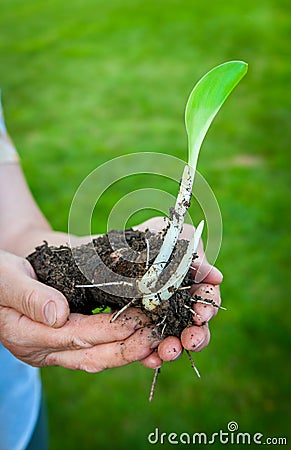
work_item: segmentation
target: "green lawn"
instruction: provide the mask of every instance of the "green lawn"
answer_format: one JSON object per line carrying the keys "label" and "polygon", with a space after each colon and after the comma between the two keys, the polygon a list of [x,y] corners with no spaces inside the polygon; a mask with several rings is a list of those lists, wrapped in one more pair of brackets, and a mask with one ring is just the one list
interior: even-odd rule
{"label": "green lawn", "polygon": [[[146,403],[153,373],[137,364],[94,375],[47,367],[42,373],[49,411],[52,450],[75,449],[148,449],[147,435],[157,427],[163,432],[213,433],[226,428],[229,421],[237,421],[241,431],[279,437],[288,436],[290,419],[290,360],[289,356],[290,338],[290,197],[290,142],[288,130],[291,103],[290,84],[290,6],[287,0],[230,1],[152,0],[105,0],[42,1],[0,0],[0,79],[9,129],[19,149],[28,181],[39,204],[55,228],[66,231],[70,204],[80,182],[96,167],[114,157],[136,152],[162,152],[186,160],[186,137],[183,121],[185,102],[195,82],[208,70],[218,64],[231,59],[241,59],[249,62],[249,73],[225,105],[208,133],[199,162],[199,170],[211,186],[220,204],[224,229],[222,246],[217,264],[224,274],[222,293],[227,312],[221,312],[212,325],[212,341],[208,348],[195,358],[203,379],[196,379],[186,357],[163,367],[153,404]],[[139,176],[114,185],[95,208],[93,232],[104,232],[111,207],[132,189],[152,186],[175,194],[177,186],[158,177]],[[143,220],[154,213],[147,210],[137,217]],[[197,222],[192,206],[192,218]]]}

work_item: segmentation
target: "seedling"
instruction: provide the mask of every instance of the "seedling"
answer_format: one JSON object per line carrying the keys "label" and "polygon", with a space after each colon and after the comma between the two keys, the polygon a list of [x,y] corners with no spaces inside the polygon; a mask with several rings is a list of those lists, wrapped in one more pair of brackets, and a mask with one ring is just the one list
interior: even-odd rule
{"label": "seedling", "polygon": [[[193,316],[198,316],[193,307],[194,303],[210,304],[215,307],[219,307],[213,300],[196,296],[192,298],[189,291],[193,282],[191,274],[191,266],[203,230],[204,222],[199,223],[189,242],[178,239],[183,227],[184,219],[190,203],[198,158],[203,140],[216,114],[232,91],[247,72],[247,64],[241,61],[230,61],[214,68],[203,77],[193,89],[186,105],[185,121],[188,138],[188,161],[184,169],[175,205],[171,212],[166,229],[159,235],[132,230],[112,231],[95,239],[92,243],[75,248],[74,255],[70,247],[52,248],[45,244],[37,248],[28,258],[40,280],[63,292],[68,300],[71,311],[86,314],[102,311],[107,307],[118,310],[112,321],[117,319],[121,313],[131,306],[141,307],[155,326],[157,334],[161,337],[174,335],[179,337],[184,328],[193,325]],[[113,249],[110,243],[109,234],[120,240],[120,236],[126,238],[121,242],[130,241],[135,242],[145,255],[137,260],[126,259],[126,252],[131,251],[131,247]],[[86,268],[86,273],[91,273],[92,277],[85,276],[74,258],[77,253],[80,257],[82,263]],[[150,394],[150,401],[154,393],[154,387],[158,374],[157,368]],[[200,375],[189,352],[187,352],[193,368],[199,377]],[[151,248],[159,248],[157,256],[151,257]],[[115,285],[122,295],[107,289]],[[120,282],[119,275],[127,278]],[[166,273],[170,266],[171,272]]]}
{"label": "seedling", "polygon": [[185,116],[185,121],[188,138],[188,162],[185,166],[179,191],[174,210],[169,220],[169,226],[159,253],[154,262],[138,283],[139,290],[143,295],[143,304],[145,308],[150,310],[156,308],[161,302],[169,299],[174,289],[178,288],[188,271],[193,259],[193,255],[196,251],[203,230],[204,222],[201,221],[188,245],[187,251],[176,271],[161,291],[154,291],[161,273],[168,262],[183,227],[185,215],[189,206],[198,158],[203,140],[215,116],[229,95],[247,71],[247,63],[240,61],[231,61],[218,66],[207,73],[196,85],[192,91],[186,105]]}
{"label": "seedling", "polygon": [[[143,304],[146,309],[152,310],[159,306],[161,302],[169,299],[175,289],[179,289],[181,283],[188,271],[193,260],[193,256],[196,250],[203,231],[204,221],[200,222],[176,271],[159,292],[154,290],[162,271],[166,265],[175,246],[183,227],[185,215],[189,206],[198,158],[203,140],[216,114],[232,91],[247,72],[247,64],[241,61],[231,61],[214,68],[203,77],[196,85],[192,91],[186,105],[185,116],[185,121],[188,138],[188,164],[185,166],[179,191],[174,210],[171,216],[169,226],[160,251],[152,265],[139,282],[139,288],[143,295]],[[149,398],[150,403],[154,394],[155,386],[160,369],[156,369],[154,375]],[[200,374],[189,351],[187,352],[191,365],[199,378]],[[218,305],[205,299],[198,299],[194,301],[206,304],[212,303],[213,307]],[[196,315],[195,311],[187,305],[183,305]],[[167,324],[163,323],[162,335]]]}

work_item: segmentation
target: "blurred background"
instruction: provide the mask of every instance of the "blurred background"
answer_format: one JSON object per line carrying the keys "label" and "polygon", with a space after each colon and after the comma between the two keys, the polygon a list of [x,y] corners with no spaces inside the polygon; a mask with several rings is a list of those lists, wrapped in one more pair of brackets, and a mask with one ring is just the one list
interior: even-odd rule
{"label": "blurred background", "polygon": [[[224,226],[222,247],[216,264],[224,274],[222,296],[227,312],[221,312],[211,323],[212,339],[208,348],[194,357],[202,376],[200,380],[196,378],[185,355],[178,362],[165,364],[161,372],[153,403],[147,404],[153,372],[136,364],[95,375],[48,367],[42,371],[50,423],[51,449],[149,449],[147,436],[158,427],[161,432],[189,433],[226,431],[228,422],[237,421],[240,431],[279,437],[288,435],[290,424],[290,227],[290,146],[289,131],[291,99],[290,80],[290,4],[285,0],[230,1],[150,0],[102,0],[44,1],[0,0],[0,82],[8,127],[19,150],[27,179],[37,201],[55,229],[67,231],[68,212],[75,192],[82,180],[96,167],[114,157],[141,151],[165,153],[187,160],[187,144],[183,118],[186,100],[195,83],[212,67],[231,59],[242,59],[249,63],[249,72],[222,109],[207,135],[199,161],[199,170],[211,186],[219,202]],[[107,217],[116,201],[132,189],[146,186],[159,187],[176,196],[177,185],[146,177],[136,177],[113,187],[95,212],[93,232],[106,232]],[[146,210],[130,220],[129,225],[153,216],[155,212]]]}

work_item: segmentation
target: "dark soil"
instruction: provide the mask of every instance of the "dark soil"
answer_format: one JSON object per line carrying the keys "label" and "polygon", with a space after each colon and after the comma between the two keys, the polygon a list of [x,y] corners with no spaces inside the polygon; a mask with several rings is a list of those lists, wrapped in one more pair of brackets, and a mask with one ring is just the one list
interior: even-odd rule
{"label": "dark soil", "polygon": [[[157,332],[165,337],[170,335],[179,336],[184,328],[193,325],[193,315],[189,308],[193,307],[195,300],[190,296],[189,289],[176,290],[168,301],[164,302],[153,311],[144,310],[139,292],[136,287],[135,279],[142,277],[158,252],[162,242],[162,234],[154,234],[148,231],[142,232],[130,229],[123,231],[112,231],[95,239],[90,243],[72,249],[66,246],[56,247],[48,246],[47,242],[36,248],[34,253],[30,254],[27,258],[33,267],[40,281],[59,290],[68,300],[71,312],[76,312],[90,315],[95,308],[105,309],[107,306],[117,311],[133,300],[132,306],[139,307],[150,317],[151,322],[157,326]],[[163,284],[174,271],[184,253],[187,246],[187,241],[179,239],[170,261],[163,272],[159,283]],[[190,270],[180,286],[189,286],[193,283]],[[106,283],[104,287],[77,287],[81,285],[88,285]],[[115,284],[121,280],[121,284]],[[108,286],[109,282],[114,284]]]}

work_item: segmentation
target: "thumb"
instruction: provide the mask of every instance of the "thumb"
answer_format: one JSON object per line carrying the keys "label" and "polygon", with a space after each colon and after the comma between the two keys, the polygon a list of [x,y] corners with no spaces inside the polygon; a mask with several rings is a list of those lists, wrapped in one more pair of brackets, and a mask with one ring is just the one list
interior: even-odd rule
{"label": "thumb", "polygon": [[68,303],[65,297],[60,292],[53,288],[45,285],[25,274],[16,272],[10,282],[10,284],[6,277],[5,288],[2,283],[0,304],[14,309],[35,321],[40,322],[46,325],[57,328],[65,324],[70,313]]}
{"label": "thumb", "polygon": [[219,269],[209,264],[206,258],[205,253],[194,260],[191,266],[193,271],[192,275],[195,283],[202,283],[200,282],[209,283],[215,285],[220,285],[223,279],[223,276]]}

